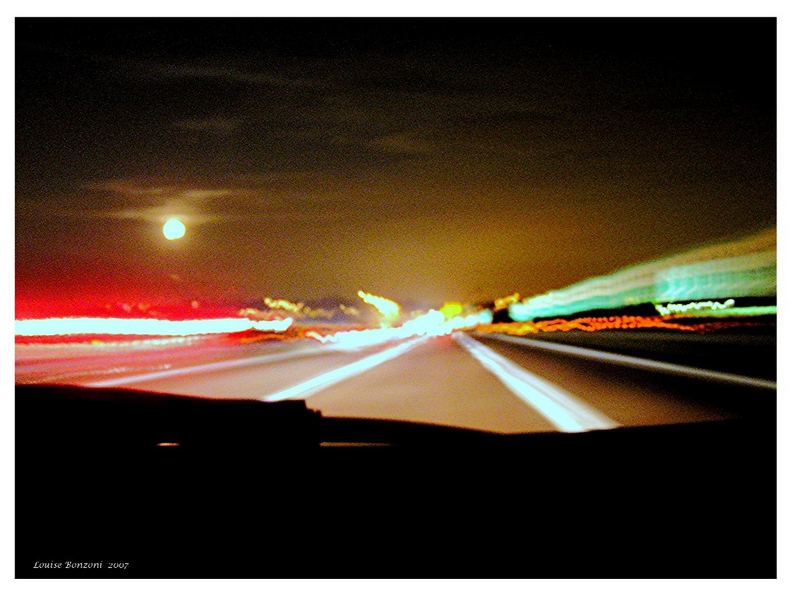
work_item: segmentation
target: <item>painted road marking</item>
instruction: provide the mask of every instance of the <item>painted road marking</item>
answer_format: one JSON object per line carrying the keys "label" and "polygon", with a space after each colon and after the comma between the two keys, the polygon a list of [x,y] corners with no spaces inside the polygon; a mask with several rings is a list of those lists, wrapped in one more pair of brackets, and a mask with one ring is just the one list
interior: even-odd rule
{"label": "painted road marking", "polygon": [[478,334],[482,337],[486,337],[535,348],[612,364],[622,365],[649,371],[679,375],[716,382],[720,382],[776,390],[777,386],[776,382],[769,380],[715,371],[626,355],[557,343],[501,334]]}
{"label": "painted road marking", "polygon": [[458,333],[453,335],[454,339],[463,347],[483,366],[494,375],[510,390],[561,431],[568,432],[582,432],[591,430],[616,428],[619,424],[545,379],[535,375],[465,334]]}
{"label": "painted road marking", "polygon": [[295,398],[306,398],[343,380],[359,375],[364,372],[401,355],[428,338],[417,338],[365,357],[354,362],[319,375],[295,385],[265,396],[262,400],[273,401]]}
{"label": "painted road marking", "polygon": [[329,346],[316,346],[302,349],[257,356],[248,358],[228,360],[174,369],[170,369],[111,379],[106,379],[84,384],[89,387],[107,387],[124,386],[134,383],[198,373],[203,374],[221,370],[259,364],[263,364],[285,360],[290,360],[297,357],[326,352],[336,350],[335,345]]}

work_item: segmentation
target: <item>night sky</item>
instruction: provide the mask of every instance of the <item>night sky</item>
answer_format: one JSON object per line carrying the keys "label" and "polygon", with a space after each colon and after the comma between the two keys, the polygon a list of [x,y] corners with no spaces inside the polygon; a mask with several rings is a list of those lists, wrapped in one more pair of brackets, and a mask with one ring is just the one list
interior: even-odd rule
{"label": "night sky", "polygon": [[[435,304],[447,300],[486,300],[515,291],[530,295],[701,243],[758,230],[775,224],[775,21],[771,19],[571,19],[90,20],[16,20],[16,293],[18,318],[43,307],[53,313],[74,313],[97,302],[248,302],[266,295],[308,301],[334,296],[353,297],[359,288],[405,301]],[[161,236],[161,223],[170,215],[182,216],[188,227],[187,237],[170,243]]]}

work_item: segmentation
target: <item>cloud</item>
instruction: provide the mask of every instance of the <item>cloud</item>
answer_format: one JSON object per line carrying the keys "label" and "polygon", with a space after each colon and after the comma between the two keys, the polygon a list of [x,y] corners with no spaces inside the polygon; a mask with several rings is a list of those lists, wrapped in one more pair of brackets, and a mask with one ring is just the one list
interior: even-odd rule
{"label": "cloud", "polygon": [[199,187],[182,184],[159,182],[152,180],[124,179],[110,179],[97,181],[87,182],[81,188],[91,192],[110,193],[130,198],[141,198],[146,197],[156,201],[178,201],[199,202],[221,198],[237,194],[241,195],[250,190],[234,189],[222,187]]}
{"label": "cloud", "polygon": [[181,79],[214,80],[248,85],[303,88],[316,88],[325,87],[326,83],[322,78],[298,77],[289,77],[261,69],[254,69],[237,64],[202,64],[176,63],[174,64],[142,64],[140,72],[144,73],[149,77],[154,77],[164,79]]}
{"label": "cloud", "polygon": [[111,178],[110,179],[88,182],[82,185],[82,189],[93,192],[109,192],[129,196],[157,196],[166,193],[169,188],[155,185],[147,185],[128,179]]}
{"label": "cloud", "polygon": [[171,124],[174,128],[190,132],[195,132],[222,135],[229,135],[239,128],[242,124],[243,120],[239,118],[223,117],[213,117],[201,119],[186,119],[177,121]]}
{"label": "cloud", "polygon": [[179,216],[194,224],[216,221],[234,217],[235,213],[227,214],[214,206],[215,202],[224,199],[246,201],[259,197],[259,191],[247,188],[234,188],[218,186],[201,186],[150,179],[112,179],[87,182],[81,186],[83,192],[103,199],[103,208],[92,208],[98,204],[80,196],[72,204],[56,211],[62,215],[77,218],[135,220],[151,222],[159,222],[169,216]]}
{"label": "cloud", "polygon": [[[338,221],[349,217],[339,204],[330,204],[329,199],[342,193],[343,180],[331,181],[319,173],[286,171],[271,173],[247,173],[225,177],[215,181],[207,180],[206,185],[142,178],[111,179],[89,182],[80,187],[84,192],[60,207],[40,206],[41,211],[74,219],[97,219],[138,221],[160,223],[170,216],[179,217],[189,225],[237,221]],[[100,199],[102,207],[97,208]]]}
{"label": "cloud", "polygon": [[421,139],[412,134],[405,132],[401,132],[376,138],[368,142],[368,146],[379,150],[388,154],[407,155],[422,155],[431,153],[435,148],[432,143]]}

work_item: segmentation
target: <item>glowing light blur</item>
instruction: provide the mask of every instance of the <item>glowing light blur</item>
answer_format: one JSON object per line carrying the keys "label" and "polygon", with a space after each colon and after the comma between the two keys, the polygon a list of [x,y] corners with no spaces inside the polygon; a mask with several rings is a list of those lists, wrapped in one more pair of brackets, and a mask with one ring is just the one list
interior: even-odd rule
{"label": "glowing light blur", "polygon": [[494,310],[497,311],[507,308],[510,305],[519,302],[521,297],[519,293],[515,291],[515,293],[509,295],[501,298],[496,299],[494,302]]}
{"label": "glowing light blur", "polygon": [[364,302],[374,307],[380,314],[382,327],[390,327],[399,317],[401,308],[399,304],[389,299],[359,290],[358,295]]}
{"label": "glowing light blur", "polygon": [[777,315],[777,305],[770,305],[766,306],[748,306],[744,307],[716,308],[700,308],[681,313],[677,312],[668,316],[676,318],[692,317],[696,318],[709,317],[721,318],[734,317],[750,317],[770,315]]}
{"label": "glowing light blur", "polygon": [[626,268],[610,274],[585,280],[561,289],[534,296],[509,306],[509,314],[515,321],[529,321],[533,319],[560,316],[598,309],[615,309],[638,304],[676,302],[726,297],[768,297],[776,295],[776,233],[774,228],[764,232],[734,241],[712,245]]}
{"label": "glowing light blur", "polygon": [[443,305],[439,310],[445,317],[445,318],[449,319],[459,315],[464,311],[463,304],[456,302],[448,302]]}
{"label": "glowing light blur", "polygon": [[[289,313],[302,317],[313,319],[329,319],[334,317],[336,313],[336,309],[314,308],[309,306],[302,302],[294,302],[283,299],[274,299],[267,296],[264,300],[265,306],[271,310]],[[344,314],[350,316],[355,316],[359,314],[357,309],[340,304],[338,309]],[[244,309],[243,313],[252,314],[257,314],[260,312],[253,309]]]}
{"label": "glowing light blur", "polygon": [[709,310],[716,311],[731,308],[735,305],[735,299],[729,299],[722,303],[715,301],[706,301],[686,303],[670,303],[666,305],[658,304],[653,305],[661,316],[677,314],[687,314],[689,313]]}
{"label": "glowing light blur", "polygon": [[186,234],[186,227],[180,219],[172,217],[168,219],[164,224],[162,230],[164,237],[168,240],[173,240],[181,238]]}
{"label": "glowing light blur", "polygon": [[359,316],[361,312],[357,308],[349,306],[343,304],[339,304],[339,308],[342,313],[349,316]]}
{"label": "glowing light blur", "polygon": [[256,321],[240,318],[229,318],[175,321],[156,319],[139,319],[72,317],[23,320],[15,320],[15,336],[109,335],[183,336],[242,332],[252,330],[275,332],[285,332],[294,322],[291,318],[269,321]]}
{"label": "glowing light blur", "polygon": [[320,335],[310,331],[307,336],[323,343],[333,343],[342,349],[356,349],[368,346],[414,337],[447,335],[457,330],[473,328],[479,325],[491,323],[492,319],[492,311],[487,309],[473,314],[456,316],[448,319],[441,311],[431,310],[396,327],[388,327],[376,329],[342,331],[326,335]]}
{"label": "glowing light blur", "polygon": [[273,299],[269,297],[264,297],[264,304],[269,308],[279,310],[283,310],[288,312],[299,313],[304,307],[304,303],[295,303],[288,300],[280,299]]}

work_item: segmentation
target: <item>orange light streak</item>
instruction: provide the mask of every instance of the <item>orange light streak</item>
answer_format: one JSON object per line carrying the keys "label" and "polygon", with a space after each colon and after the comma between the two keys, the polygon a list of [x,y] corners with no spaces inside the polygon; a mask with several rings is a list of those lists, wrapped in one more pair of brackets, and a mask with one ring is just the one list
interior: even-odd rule
{"label": "orange light streak", "polygon": [[544,332],[551,332],[580,331],[593,332],[607,330],[617,330],[650,328],[698,332],[705,332],[732,327],[755,326],[759,324],[739,321],[722,321],[699,323],[681,323],[659,316],[614,316],[610,317],[587,317],[568,320],[563,318],[540,321],[509,323],[497,323],[477,326],[477,330],[489,333],[502,333],[521,336]]}

